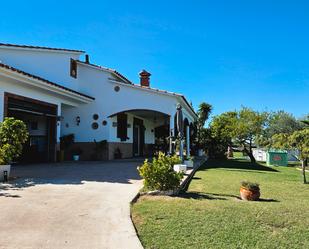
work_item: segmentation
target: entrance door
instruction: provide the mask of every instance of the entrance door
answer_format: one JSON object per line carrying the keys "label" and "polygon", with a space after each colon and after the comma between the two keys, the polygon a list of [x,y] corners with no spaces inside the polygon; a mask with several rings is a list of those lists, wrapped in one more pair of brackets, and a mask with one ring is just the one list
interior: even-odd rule
{"label": "entrance door", "polygon": [[134,125],[133,130],[133,155],[136,156],[140,156],[140,126],[138,125]]}
{"label": "entrance door", "polygon": [[144,147],[145,141],[145,129],[143,124],[143,120],[136,118],[134,118],[133,125],[133,155],[134,157],[143,156]]}

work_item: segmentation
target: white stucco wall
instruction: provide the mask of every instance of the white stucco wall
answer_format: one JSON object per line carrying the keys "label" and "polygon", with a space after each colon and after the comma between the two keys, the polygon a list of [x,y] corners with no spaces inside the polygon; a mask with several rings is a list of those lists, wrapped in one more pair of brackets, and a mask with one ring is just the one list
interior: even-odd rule
{"label": "white stucco wall", "polygon": [[[121,142],[117,137],[117,128],[112,126],[113,122],[116,122],[116,117],[109,118],[112,114],[129,110],[138,109],[154,110],[171,116],[171,127],[174,127],[173,121],[176,110],[177,103],[182,102],[175,96],[171,96],[149,91],[131,86],[127,84],[116,83],[110,80],[112,77],[111,73],[95,69],[86,65],[79,65],[78,72],[79,90],[89,95],[95,97],[95,101],[89,104],[81,105],[77,108],[62,108],[62,115],[64,119],[61,125],[63,135],[74,133],[77,142],[90,142],[95,139],[99,141],[105,139],[111,142]],[[146,127],[145,139],[145,143],[154,143],[154,134],[150,131],[155,127],[151,120],[143,119]],[[132,135],[133,116],[129,114],[128,121],[132,126],[128,130],[128,137],[131,138],[125,142],[132,143],[133,133]],[[183,109],[184,117],[188,118],[190,122],[194,122],[194,118],[185,108]],[[92,129],[91,124],[96,121],[100,127],[96,130]],[[78,127],[75,120],[78,115],[81,121]],[[93,114],[98,114],[99,118],[97,121],[93,120]],[[118,85],[121,91],[117,92],[113,88]],[[103,127],[102,123],[106,119],[107,125]]]}
{"label": "white stucco wall", "polygon": [[[179,102],[183,107],[184,118],[187,117],[191,123],[194,121],[194,117],[184,102],[180,97],[153,92],[126,84],[117,83],[110,80],[115,77],[110,72],[99,70],[84,64],[78,64],[77,79],[70,77],[70,58],[79,59],[79,53],[58,52],[45,50],[29,50],[0,48],[0,60],[4,63],[32,74],[37,75],[64,86],[91,96],[96,100],[88,104],[79,104],[77,105],[65,97],[26,85],[21,82],[5,79],[0,77],[0,118],[3,119],[3,92],[5,91],[54,104],[58,105],[58,115],[63,117],[61,125],[57,127],[57,132],[62,135],[74,133],[77,142],[91,142],[95,139],[98,141],[106,139],[112,142],[120,141],[116,135],[117,127],[112,127],[113,119],[109,117],[110,115],[132,109],[141,109],[152,110],[164,113],[171,116],[170,127],[174,129],[174,117],[176,110],[176,106]],[[145,136],[145,143],[154,143],[154,134],[150,132],[154,127],[153,121],[144,119],[143,118],[146,129]],[[128,130],[128,137],[131,138],[125,142],[132,142],[133,116],[129,114],[129,122],[132,126]],[[94,131],[91,126],[93,122],[97,122],[100,127]],[[93,120],[93,114],[99,114],[99,120]],[[118,85],[121,88],[119,92],[114,91],[114,87]],[[76,124],[76,117],[79,116],[81,121],[79,125]],[[103,127],[102,122],[107,120],[107,125]]]}
{"label": "white stucco wall", "polygon": [[59,51],[41,50],[34,49],[30,50],[22,49],[6,48],[0,47],[0,61],[3,63],[24,71],[28,73],[36,75],[49,80],[53,82],[58,83],[75,90],[78,90],[78,84],[76,79],[70,76],[70,58],[78,59],[79,55],[75,53],[63,52]]}
{"label": "white stucco wall", "polygon": [[[62,103],[71,104],[71,101],[55,93],[52,93],[45,90],[33,87],[30,86],[19,81],[4,77],[0,75],[0,120],[2,121],[4,117],[4,94],[5,92],[37,100],[45,102],[56,105],[58,110],[58,115],[62,114],[61,113],[61,108],[60,108]],[[59,142],[59,138],[61,133],[60,129],[60,125],[58,126],[57,127],[57,139]]]}

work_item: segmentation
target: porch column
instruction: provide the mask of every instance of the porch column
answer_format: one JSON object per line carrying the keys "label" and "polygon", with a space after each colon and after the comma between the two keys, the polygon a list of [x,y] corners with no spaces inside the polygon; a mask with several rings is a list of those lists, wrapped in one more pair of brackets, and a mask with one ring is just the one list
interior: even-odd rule
{"label": "porch column", "polygon": [[57,110],[56,127],[56,141],[54,151],[54,161],[61,160],[61,156],[59,154],[59,158],[57,160],[57,155],[60,151],[60,145],[61,129],[61,122],[63,122],[60,117],[61,117],[61,103],[58,103],[57,106]]}
{"label": "porch column", "polygon": [[0,90],[0,122],[2,122],[4,118],[4,92]]}
{"label": "porch column", "polygon": [[186,127],[186,144],[187,154],[186,152],[187,157],[190,156],[190,127],[188,124]]}
{"label": "porch column", "polygon": [[169,142],[169,153],[172,154],[173,152],[172,140],[171,136],[175,136],[174,125],[174,117],[172,114],[170,117],[170,122],[169,137],[170,137]]}
{"label": "porch column", "polygon": [[[55,132],[57,132],[56,135],[57,133],[56,138],[56,142],[57,144],[60,143],[61,129],[61,120],[57,120],[56,123],[57,128],[56,126],[57,131]],[[60,102],[57,106],[57,116],[60,117],[61,117],[61,104]]]}

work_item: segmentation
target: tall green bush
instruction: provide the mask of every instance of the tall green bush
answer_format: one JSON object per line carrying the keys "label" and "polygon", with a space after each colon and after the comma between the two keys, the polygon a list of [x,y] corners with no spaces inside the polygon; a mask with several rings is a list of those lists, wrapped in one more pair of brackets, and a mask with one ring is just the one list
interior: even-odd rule
{"label": "tall green bush", "polygon": [[166,156],[164,153],[160,152],[157,158],[153,158],[153,162],[150,162],[146,159],[141,167],[138,168],[139,174],[144,180],[144,187],[150,190],[158,190],[162,191],[171,190],[175,190],[180,184],[181,180],[183,176],[183,173],[178,173],[173,170],[173,165],[181,163],[181,159],[177,156]]}
{"label": "tall green bush", "polygon": [[23,121],[14,119],[15,118],[5,118],[4,122],[0,122],[0,165],[10,164],[13,160],[14,159],[21,155],[23,146],[23,142],[24,143],[27,141],[28,137],[28,131],[26,126]]}

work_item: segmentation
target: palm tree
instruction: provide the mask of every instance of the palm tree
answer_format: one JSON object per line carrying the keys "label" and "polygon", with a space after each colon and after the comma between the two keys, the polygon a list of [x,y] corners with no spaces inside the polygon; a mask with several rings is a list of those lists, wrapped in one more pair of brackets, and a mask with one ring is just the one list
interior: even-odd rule
{"label": "palm tree", "polygon": [[209,104],[205,102],[202,102],[199,106],[199,108],[197,112],[198,117],[197,124],[197,143],[200,148],[201,134],[202,136],[202,129],[204,128],[205,124],[208,119],[213,108],[212,105]]}

